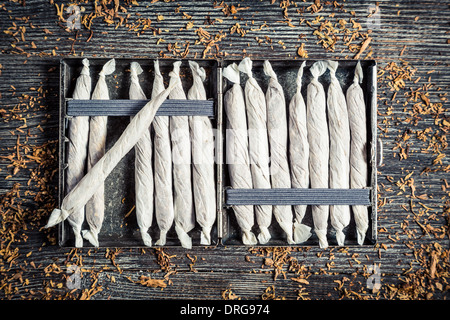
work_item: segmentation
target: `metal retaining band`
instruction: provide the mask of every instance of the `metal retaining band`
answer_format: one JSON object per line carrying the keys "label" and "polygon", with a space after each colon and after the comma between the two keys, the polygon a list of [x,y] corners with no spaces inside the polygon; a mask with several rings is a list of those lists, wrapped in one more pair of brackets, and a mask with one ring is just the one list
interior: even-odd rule
{"label": "metal retaining band", "polygon": [[229,188],[225,190],[225,206],[242,205],[358,205],[371,206],[370,195],[370,189],[294,189],[235,189]]}
{"label": "metal retaining band", "polygon": [[[134,116],[151,100],[127,100],[123,99],[111,100],[81,100],[67,99],[67,116]],[[185,100],[169,99],[164,101],[156,113],[156,116],[207,116],[211,118],[215,117],[214,100]]]}

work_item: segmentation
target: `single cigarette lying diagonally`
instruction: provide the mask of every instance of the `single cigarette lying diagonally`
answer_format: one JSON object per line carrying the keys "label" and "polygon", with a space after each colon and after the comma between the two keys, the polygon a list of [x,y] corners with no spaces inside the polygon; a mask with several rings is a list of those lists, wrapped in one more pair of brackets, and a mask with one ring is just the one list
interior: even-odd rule
{"label": "single cigarette lying diagonally", "polygon": [[[72,118],[69,124],[68,133],[69,145],[68,143],[67,160],[68,166],[66,172],[66,194],[72,190],[85,174],[89,135],[89,117],[85,116],[77,116]],[[82,60],[83,67],[80,75],[77,79],[73,95],[73,99],[78,99],[89,100],[91,93],[91,79],[89,69],[89,62],[87,58]],[[83,242],[81,230],[85,217],[85,208],[83,207],[68,218],[68,221],[74,231],[75,239],[75,247],[83,247]]]}
{"label": "single cigarette lying diagonally", "polygon": [[65,197],[62,202],[60,209],[53,210],[45,227],[49,228],[65,220],[65,219],[85,206],[85,205],[92,196],[104,182],[107,177],[118,163],[135,145],[149,127],[158,109],[178,83],[180,80],[177,78],[172,78],[168,88],[155,97],[142,108],[131,121],[117,141],[80,181]]}

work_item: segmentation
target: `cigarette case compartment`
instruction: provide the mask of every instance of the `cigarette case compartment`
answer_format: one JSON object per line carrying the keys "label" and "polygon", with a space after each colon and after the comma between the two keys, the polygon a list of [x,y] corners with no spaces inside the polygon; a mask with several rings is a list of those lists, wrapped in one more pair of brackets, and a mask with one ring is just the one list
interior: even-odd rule
{"label": "cigarette case compartment", "polygon": [[[354,205],[366,205],[369,209],[369,228],[366,235],[365,245],[376,243],[377,235],[377,161],[381,161],[379,154],[381,154],[381,143],[377,143],[376,110],[376,62],[372,60],[360,60],[364,75],[361,85],[364,93],[367,121],[366,125],[367,131],[367,141],[368,177],[369,185],[364,189],[348,189],[344,190],[334,189],[306,189],[236,190],[231,189],[227,174],[227,166],[223,165],[222,175],[223,204],[222,221],[219,231],[221,243],[228,246],[235,245],[242,245],[240,231],[232,210],[232,204],[260,204],[285,205],[309,204],[303,223],[314,229],[310,205],[339,205],[345,204]],[[285,94],[287,108],[297,89],[296,81],[299,68],[303,60],[270,60],[272,67]],[[348,87],[352,84],[357,60],[340,61],[336,74],[345,95]],[[286,235],[273,217],[269,229],[272,239],[265,246],[287,246]],[[252,74],[265,94],[270,79],[263,71],[263,60],[253,60]],[[302,81],[302,94],[306,105],[307,87],[313,77],[308,70],[316,60],[306,60]],[[343,230],[346,235],[345,245],[357,245],[355,223],[352,213],[350,224]],[[337,245],[335,234],[329,219],[327,237],[330,246]],[[318,79],[324,88],[326,95],[330,81],[330,74],[328,70]],[[318,239],[312,230],[312,236],[300,246],[318,246]],[[222,82],[222,93],[226,92],[232,85],[223,77]],[[240,83],[243,89],[248,78],[245,74],[241,73],[241,79]],[[221,66],[225,67],[231,63],[235,62],[239,65],[240,60],[234,61],[224,61]],[[258,230],[256,226],[253,230],[258,235]],[[225,124],[226,114],[222,116]],[[287,109],[287,118],[289,114]]]}
{"label": "cigarette case compartment", "polygon": [[[369,227],[364,245],[375,244],[377,237],[377,165],[381,160],[381,143],[377,141],[376,114],[376,63],[372,60],[360,60],[364,75],[361,85],[365,95],[367,121],[366,125],[367,129],[367,151],[369,182],[368,188],[357,190],[320,189],[307,189],[233,190],[230,185],[225,157],[225,130],[226,116],[223,105],[223,96],[232,85],[222,76],[222,69],[234,61],[239,64],[240,60],[194,60],[206,70],[206,79],[204,83],[208,99],[202,102],[188,101],[166,101],[159,110],[157,115],[201,115],[210,117],[214,128],[215,144],[215,164],[217,203],[217,213],[216,222],[211,232],[212,245],[244,246],[241,241],[241,233],[232,209],[233,205],[254,204],[284,204],[288,205],[301,204],[359,204],[369,206]],[[67,164],[66,156],[68,139],[67,130],[72,117],[77,116],[108,115],[107,151],[115,143],[130,121],[130,117],[138,111],[147,102],[139,100],[128,100],[130,81],[130,62],[137,61],[144,71],[139,77],[141,86],[148,99],[150,99],[154,76],[152,59],[138,59],[116,58],[116,72],[106,77],[111,100],[105,101],[98,100],[91,104],[86,101],[76,101],[71,98],[77,78],[82,68],[82,58],[66,58],[61,60],[60,71],[59,196],[59,207],[66,193],[65,186],[65,175]],[[100,247],[144,247],[136,220],[134,205],[134,148],[119,163],[105,181],[105,217],[99,237]],[[298,70],[303,60],[269,60],[284,90],[287,108],[296,90],[296,79]],[[357,61],[340,61],[336,75],[345,93],[352,82]],[[264,246],[288,246],[284,234],[273,216],[269,230],[273,238]],[[74,247],[74,237],[68,222],[64,221],[59,226],[59,245],[65,247]],[[263,73],[263,60],[253,60],[253,75],[265,93],[270,78]],[[110,58],[89,58],[93,90],[97,81],[100,70]],[[186,95],[192,84],[192,74],[187,60],[183,60],[180,71],[183,87]],[[352,214],[350,225],[343,230],[346,235],[345,245],[356,245],[356,230]],[[176,60],[162,59],[159,61],[166,88],[169,82],[169,74]],[[303,75],[302,93],[306,103],[306,90],[311,78],[309,67],[316,61],[307,60]],[[166,247],[181,246],[173,225],[167,236]],[[197,223],[195,228],[189,233],[192,239],[193,246],[200,246],[200,227]],[[159,230],[153,213],[153,222],[149,232],[154,244],[159,237]],[[328,226],[328,241],[330,246],[337,245],[333,229],[329,221]],[[313,231],[311,238],[298,246],[318,246],[318,240]],[[330,81],[329,70],[319,78],[326,92]],[[303,222],[313,229],[314,225],[312,219],[310,205]],[[241,73],[241,85],[243,89],[248,76]],[[259,234],[255,218],[254,234]],[[84,241],[84,246],[91,246],[88,241]],[[88,229],[86,221],[83,229]]]}

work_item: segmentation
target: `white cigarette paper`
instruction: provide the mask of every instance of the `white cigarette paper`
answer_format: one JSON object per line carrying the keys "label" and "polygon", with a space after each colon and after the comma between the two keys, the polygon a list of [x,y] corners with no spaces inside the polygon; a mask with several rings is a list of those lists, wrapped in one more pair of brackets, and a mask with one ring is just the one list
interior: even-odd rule
{"label": "white cigarette paper", "polygon": [[120,137],[113,146],[106,153],[65,197],[62,202],[60,209],[53,210],[45,227],[49,228],[63,221],[76,212],[85,206],[85,205],[92,196],[104,182],[107,177],[115,167],[120,160],[130,151],[141,138],[151,123],[157,110],[178,83],[179,79],[173,78],[168,88],[154,98],[143,107],[130,122]]}
{"label": "white cigarette paper", "polygon": [[[147,230],[151,227],[153,216],[153,194],[154,188],[153,184],[152,153],[152,146],[150,128],[145,131],[142,137],[137,143],[135,147],[135,199],[136,217],[142,239],[146,246],[152,246],[152,239]],[[142,73],[143,71],[140,65],[136,62],[131,62],[130,69],[131,82],[129,90],[129,96],[130,100],[146,100],[146,96],[139,83],[138,75]]]}
{"label": "white cigarette paper", "polygon": [[[261,88],[252,74],[252,61],[247,57],[241,61],[238,67],[241,72],[247,74],[248,78],[244,88],[245,96],[245,102],[247,113],[249,140],[249,145],[250,165],[252,174],[253,186],[256,189],[262,188],[267,189],[271,189],[269,162],[269,151],[267,127],[267,109],[265,96]],[[260,232],[258,239],[261,244],[265,244],[270,240],[271,236],[268,229],[271,223],[272,217],[272,206],[268,205],[259,205],[255,207],[255,213]]]}
{"label": "white cigarette paper", "polygon": [[[88,146],[89,132],[89,117],[85,116],[77,116],[72,118],[69,124],[68,133],[69,145],[68,143],[67,160],[68,166],[66,172],[66,194],[72,190],[77,183],[81,180],[85,173]],[[91,93],[91,79],[89,69],[89,62],[87,58],[82,60],[83,67],[80,75],[77,79],[73,95],[73,99],[89,100]],[[85,208],[83,207],[68,218],[68,221],[75,235],[75,247],[83,247],[83,242],[81,231],[82,225],[85,218]]]}
{"label": "white cigarette paper", "polygon": [[[156,116],[152,124],[154,132],[154,164],[155,212],[156,220],[160,231],[160,235],[156,245],[165,246],[167,233],[173,224],[174,220],[174,211],[172,183],[172,156],[168,116]],[[164,85],[163,78],[160,71],[159,64],[159,60],[154,60],[154,70],[155,76],[152,91],[152,99],[164,91]]]}
{"label": "white cigarette paper", "polygon": [[[205,116],[190,116],[189,121],[192,145],[193,178],[193,191],[195,210],[195,216],[197,221],[202,228],[200,242],[201,245],[211,245],[211,230],[216,218],[216,194],[214,168],[214,135],[211,120]],[[206,77],[206,71],[195,62],[189,61],[193,76],[193,86],[189,89],[187,97],[191,100],[206,100],[207,98],[205,89],[203,83]]]}
{"label": "white cigarette paper", "polygon": [[[303,71],[306,62],[304,61],[298,71],[296,85],[297,85],[296,92],[289,104],[289,153],[291,178],[292,188],[309,188],[309,146],[307,133],[306,112],[306,106],[301,92]],[[295,243],[302,243],[309,239],[311,235],[311,228],[302,223],[304,217],[306,213],[307,205],[294,205],[295,218],[294,223],[294,239]]]}
{"label": "white cigarette paper", "polygon": [[[172,148],[174,196],[174,210],[175,230],[183,248],[192,248],[192,239],[188,234],[195,226],[195,219],[193,201],[191,177],[191,146],[188,116],[172,116],[170,119],[170,125]],[[184,93],[181,81],[178,84],[168,97],[171,99],[186,99],[186,94]],[[172,78],[180,78],[180,70],[181,60],[173,63],[173,69],[169,75]]]}
{"label": "white cigarette paper", "polygon": [[[86,205],[86,219],[90,229],[88,230],[83,230],[83,237],[93,245],[97,247],[99,246],[98,237],[104,218],[105,203],[104,202],[104,185],[102,184]],[[89,171],[99,160],[105,154],[105,150],[107,133],[107,116],[94,116],[90,118],[89,128],[88,167]],[[99,74],[99,78],[92,94],[91,99],[94,100],[109,100],[109,93],[105,77],[111,74],[115,71],[115,60],[111,58],[103,67]]]}
{"label": "white cigarette paper", "polygon": [[[227,117],[226,132],[226,162],[228,166],[231,187],[237,189],[253,189],[248,148],[248,134],[245,107],[244,93],[240,85],[240,78],[238,66],[234,63],[224,68],[223,72],[223,76],[229,80],[233,85],[224,95],[224,106]],[[242,232],[242,242],[246,245],[255,245],[257,240],[251,229],[254,224],[254,208],[250,205],[240,205],[232,207],[238,224]]]}
{"label": "white cigarette paper", "polygon": [[[346,99],[335,73],[338,67],[338,61],[327,61],[331,79],[328,89],[327,104],[330,140],[329,161],[329,179],[330,188],[339,189],[348,189],[350,185],[350,130]],[[345,235],[342,230],[350,223],[350,206],[346,205],[334,205],[330,207],[330,216],[331,224],[336,232],[336,239],[339,246],[343,246],[345,241]]]}
{"label": "white cigarette paper", "polygon": [[[317,78],[327,70],[327,64],[323,61],[318,61],[311,66],[310,71],[313,77],[307,88],[307,122],[308,140],[310,149],[309,156],[310,182],[311,188],[329,188],[328,162],[329,158],[329,137],[326,113],[326,101],[324,88]],[[314,230],[319,240],[319,244],[320,248],[328,248],[327,233],[327,228],[329,213],[329,205],[312,205],[312,213],[314,224]]]}
{"label": "white cigarette paper", "polygon": [[[350,128],[351,135],[350,158],[350,187],[356,189],[368,187],[368,174],[367,151],[366,110],[363,91],[360,85],[363,78],[363,74],[360,62],[358,62],[355,70],[355,74],[352,85],[348,89],[346,94]],[[351,207],[354,215],[357,232],[357,241],[359,245],[363,244],[369,223],[368,207],[356,205]]]}
{"label": "white cigarette paper", "polygon": [[[266,92],[267,112],[267,125],[270,149],[270,162],[271,184],[272,188],[291,188],[291,183],[288,160],[288,149],[287,145],[288,141],[288,136],[286,106],[285,98],[283,90],[269,61],[265,60],[263,66],[265,74],[270,77],[269,84]],[[293,219],[292,206],[286,205],[277,205],[272,207],[274,215],[277,221],[286,234],[288,244],[293,244]]]}

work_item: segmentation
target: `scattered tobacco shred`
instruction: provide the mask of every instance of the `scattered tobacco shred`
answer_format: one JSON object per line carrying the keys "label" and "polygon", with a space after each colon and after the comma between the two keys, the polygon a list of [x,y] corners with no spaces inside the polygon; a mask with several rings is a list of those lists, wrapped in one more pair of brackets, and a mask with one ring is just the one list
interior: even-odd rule
{"label": "scattered tobacco shred", "polygon": [[241,300],[241,298],[235,294],[233,292],[231,288],[228,288],[222,292],[222,298],[225,300]]}
{"label": "scattered tobacco shred", "polygon": [[147,287],[158,288],[165,288],[167,287],[167,283],[162,279],[153,279],[149,276],[147,276],[141,275],[138,281],[134,281],[130,278],[127,278],[131,281],[135,283],[137,283]]}
{"label": "scattered tobacco shred", "polygon": [[277,296],[275,286],[272,285],[272,286],[267,287],[261,297],[262,300],[285,300],[285,298],[281,296]]}

